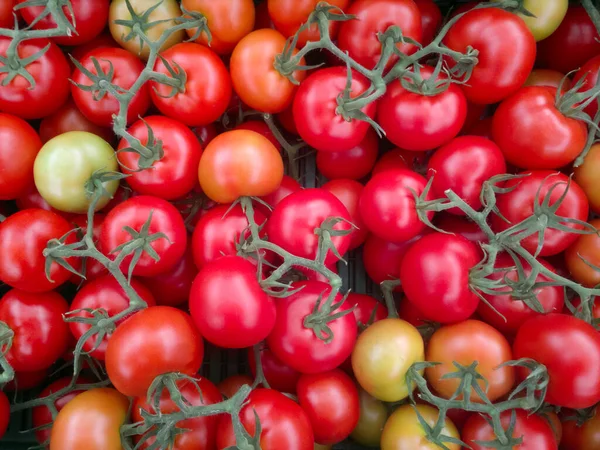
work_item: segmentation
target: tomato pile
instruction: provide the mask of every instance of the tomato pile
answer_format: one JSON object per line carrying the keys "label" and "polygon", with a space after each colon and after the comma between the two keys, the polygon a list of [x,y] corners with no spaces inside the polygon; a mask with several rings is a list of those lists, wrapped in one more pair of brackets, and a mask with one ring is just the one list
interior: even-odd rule
{"label": "tomato pile", "polygon": [[[324,450],[354,444],[386,450],[447,449],[600,450],[600,138],[600,11],[592,0],[500,0],[461,2],[448,11],[447,2],[428,0],[4,0],[0,8],[0,439],[17,413],[30,410],[37,443],[51,450],[171,449],[176,450]],[[220,372],[204,363],[217,353],[242,356],[235,376],[206,378]],[[350,290],[363,278],[368,292]]]}

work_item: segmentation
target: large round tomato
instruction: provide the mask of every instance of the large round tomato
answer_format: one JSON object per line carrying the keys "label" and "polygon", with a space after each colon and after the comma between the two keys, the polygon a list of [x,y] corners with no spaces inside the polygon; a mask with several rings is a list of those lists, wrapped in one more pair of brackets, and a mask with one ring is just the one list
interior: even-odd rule
{"label": "large round tomato", "polygon": [[550,378],[546,398],[547,402],[557,406],[578,409],[590,407],[600,401],[600,334],[593,326],[573,316],[561,314],[549,314],[537,316],[525,322],[518,332],[513,345],[515,359],[526,358],[532,358],[546,366]]}
{"label": "large round tomato", "polygon": [[15,199],[24,194],[33,183],[33,167],[36,156],[42,146],[40,138],[34,129],[24,120],[9,114],[0,113],[0,200],[10,200]]}
{"label": "large round tomato", "polygon": [[69,100],[55,112],[43,118],[40,124],[39,131],[40,137],[44,143],[61,134],[71,131],[84,131],[95,134],[111,144],[115,137],[111,128],[99,126],[87,119],[75,104],[73,100]]}
{"label": "large round tomato", "polygon": [[424,46],[429,45],[435,37],[443,21],[442,13],[438,5],[432,0],[414,0],[420,12],[422,29],[422,37],[420,43]]}
{"label": "large round tomato", "polygon": [[[561,443],[561,450],[564,446],[564,450],[600,450],[600,422],[600,412],[598,406],[595,411],[595,415],[590,419],[586,421],[583,425],[579,426],[576,420],[563,420],[562,425],[563,433]],[[570,414],[566,410],[565,415]]]}
{"label": "large round tomato", "polygon": [[156,376],[171,372],[179,372],[189,375],[195,375],[201,366],[204,350],[202,337],[195,326],[191,317],[183,311],[168,306],[153,306],[140,311],[121,324],[112,335],[106,349],[106,365],[107,373],[113,385],[122,393],[129,396],[145,396],[148,388]]}
{"label": "large round tomato", "polygon": [[[321,151],[349,151],[361,143],[370,127],[368,122],[356,119],[347,120],[339,113],[338,98],[343,92],[346,87],[348,74],[346,67],[336,66],[318,70],[310,75],[300,86],[294,98],[293,111],[294,119],[299,135],[309,146]],[[358,72],[353,71],[350,96],[355,97],[365,92],[370,86],[370,82]],[[372,102],[360,110],[372,119],[375,117],[377,102]]]}
{"label": "large round tomato", "polygon": [[14,331],[14,337],[12,345],[6,355],[8,363],[17,371],[38,371],[49,367],[67,350],[69,333],[67,324],[61,318],[69,309],[66,300],[59,294],[55,292],[33,293],[12,289],[0,299],[0,321],[4,322]]}
{"label": "large round tomato", "polygon": [[221,134],[211,141],[205,149],[201,159],[198,171],[198,175],[202,191],[211,199],[219,203],[230,203],[242,196],[266,196],[278,188],[283,176],[283,161],[280,154],[272,143],[265,137],[258,133],[248,130],[233,130]]}
{"label": "large round tomato", "polygon": [[[279,73],[274,66],[274,58],[281,53],[286,45],[286,38],[276,30],[268,29],[260,29],[250,33],[240,40],[233,51],[230,61],[230,71],[234,89],[242,101],[251,108],[267,113],[277,113],[283,111],[291,104],[296,87],[289,79]],[[305,71],[295,71],[291,76],[300,83],[305,77]],[[304,65],[303,57],[299,65]]]}
{"label": "large round tomato", "polygon": [[129,399],[112,388],[96,388],[80,394],[70,401],[59,413],[54,422],[50,439],[50,450],[77,450],[83,448],[87,450],[122,450],[120,434],[120,428],[127,418],[129,406]]}
{"label": "large round tomato", "polygon": [[597,175],[600,168],[600,144],[593,144],[583,162],[579,167],[574,168],[574,179],[584,192],[589,202],[590,209],[596,213],[600,213],[600,189],[598,189],[598,180]]}
{"label": "large round tomato", "polygon": [[[47,39],[29,39],[18,44],[16,51],[21,60],[26,59],[48,47],[42,56],[23,67],[21,62],[14,61],[7,57],[7,52],[12,41],[9,37],[0,37],[0,110],[27,119],[35,119],[47,116],[55,111],[66,102],[69,95],[70,84],[68,80],[70,75],[70,68],[66,58],[58,46]],[[9,80],[10,73],[4,72],[7,66],[14,66],[27,71],[35,83],[35,87],[22,75],[17,75]]]}
{"label": "large round tomato", "polygon": [[[580,70],[578,70],[573,79],[573,83],[577,84],[580,80],[584,79],[583,85],[581,87],[580,91],[586,91],[595,87],[600,73],[600,55],[598,55],[589,60]],[[593,119],[598,109],[597,101],[593,101],[583,110]]]}
{"label": "large round tomato", "polygon": [[[568,247],[565,253],[565,259],[567,267],[573,278],[578,282],[587,287],[594,287],[600,283],[600,273],[584,262],[581,258],[590,263],[596,266],[600,266],[600,237],[596,234],[587,234],[579,236],[575,242]],[[596,228],[600,227],[600,219],[595,219],[589,222]]]}
{"label": "large round tomato", "polygon": [[327,178],[331,180],[344,178],[358,180],[368,175],[371,171],[377,159],[378,153],[378,140],[376,132],[370,128],[361,142],[356,146],[348,150],[338,151],[321,151],[316,153],[316,163],[318,171]]}
{"label": "large round tomato", "polygon": [[480,104],[490,104],[495,103],[507,97],[518,90],[525,82],[535,62],[536,47],[535,40],[531,32],[521,18],[510,12],[496,8],[484,8],[471,11],[463,16],[452,26],[443,40],[444,44],[454,51],[465,52],[469,46],[480,52],[477,57],[478,61],[467,84],[462,86],[468,100]]}
{"label": "large round tomato", "polygon": [[359,209],[359,202],[364,186],[360,183],[354,180],[346,179],[333,180],[323,185],[321,188],[330,192],[336,196],[344,205],[350,215],[352,224],[356,227],[350,235],[352,239],[349,250],[355,249],[364,242],[368,234],[368,230],[364,224]]}
{"label": "large round tomato", "polygon": [[388,418],[388,410],[384,403],[369,394],[361,388],[359,388],[359,403],[360,407],[358,423],[352,432],[350,436],[352,440],[362,445],[370,447],[376,447],[380,445],[382,431]]}
{"label": "large round tomato", "polygon": [[411,365],[424,360],[424,342],[417,329],[406,321],[400,319],[390,318],[378,321],[369,327],[359,336],[352,354],[352,366],[355,377],[362,388],[375,398],[388,402],[394,402],[404,399],[410,394],[405,380],[406,374]]}
{"label": "large round tomato", "polygon": [[[283,392],[295,394],[298,380],[302,374],[281,361],[266,345],[262,344],[260,350],[260,358],[264,376],[271,388]],[[248,355],[249,367],[254,378],[256,375],[256,362],[253,348],[248,348]]]}
{"label": "large round tomato", "polygon": [[[45,259],[43,252],[49,240],[60,238],[73,229],[67,220],[52,212],[39,209],[28,209],[13,214],[0,224],[0,276],[0,281],[18,289],[30,292],[40,292],[49,291],[61,285],[70,278],[71,272],[53,261],[50,267],[50,279],[46,278],[45,267]],[[65,260],[77,270],[79,267],[79,261],[73,257]],[[66,240],[67,244],[76,242],[75,235],[71,234]]]}
{"label": "large round tomato", "polygon": [[[147,196],[135,196],[118,205],[108,213],[102,227],[99,242],[104,252],[111,254],[119,246],[130,241],[135,238],[127,229],[133,229],[137,234],[145,227],[150,236],[162,232],[165,236],[155,239],[148,243],[160,259],[153,258],[145,249],[138,260],[133,271],[133,275],[144,276],[154,276],[168,271],[178,262],[185,252],[187,241],[187,234],[184,222],[176,207],[161,198]],[[124,258],[122,268],[126,273],[134,255],[130,254]],[[149,227],[144,226],[150,220]],[[120,250],[114,254],[118,257]]]}
{"label": "large round tomato", "polygon": [[269,194],[261,197],[261,199],[269,205],[271,209],[260,203],[256,204],[256,209],[263,213],[267,217],[271,216],[272,209],[278,205],[282,200],[293,193],[302,189],[301,184],[295,179],[288,175],[284,175],[280,185],[276,190]]}
{"label": "large round tomato", "polygon": [[[87,181],[96,173],[101,171],[114,172],[118,170],[118,165],[113,148],[106,141],[94,134],[81,131],[72,131],[58,136],[46,142],[37,155],[34,165],[34,179],[36,187],[43,198],[53,207],[61,211],[80,214],[87,213],[92,199],[88,191]],[[116,192],[119,184],[118,180],[104,181],[103,186],[108,195],[103,195],[96,205],[96,210],[101,209],[110,201],[110,197]]]}
{"label": "large round tomato", "polygon": [[[543,203],[553,185],[557,185],[550,193],[549,205],[553,206],[564,194],[569,180],[567,176],[561,173],[548,170],[529,171],[526,177],[507,181],[502,187],[513,190],[498,197],[497,204],[498,211],[509,221],[507,222],[495,214],[492,218],[492,225],[496,231],[503,231],[530,217],[533,213],[536,196],[539,190],[539,204]],[[575,182],[571,181],[569,188],[561,204],[555,212],[557,216],[587,221],[589,209],[588,201],[583,191]],[[563,251],[577,239],[578,234],[548,228],[544,233],[544,243],[539,256],[549,256],[557,254]],[[528,252],[534,253],[538,245],[538,232],[521,240],[521,244]],[[577,229],[582,227],[569,223],[564,223],[567,227]]]}
{"label": "large round tomato", "polygon": [[[377,285],[386,280],[390,280],[399,279],[401,263],[410,245],[419,239],[421,235],[417,236],[411,240],[399,243],[395,243],[384,240],[372,234],[370,234],[367,238],[363,247],[362,258],[364,267],[367,274]],[[402,289],[398,286],[397,290]]]}
{"label": "large round tomato", "polygon": [[198,271],[194,263],[191,249],[188,247],[182,258],[168,271],[152,277],[146,277],[143,284],[148,287],[156,299],[157,305],[178,306],[188,301],[192,283]]}
{"label": "large round tomato", "polygon": [[2,391],[0,391],[0,440],[7,431],[10,419],[10,404],[7,395]]}

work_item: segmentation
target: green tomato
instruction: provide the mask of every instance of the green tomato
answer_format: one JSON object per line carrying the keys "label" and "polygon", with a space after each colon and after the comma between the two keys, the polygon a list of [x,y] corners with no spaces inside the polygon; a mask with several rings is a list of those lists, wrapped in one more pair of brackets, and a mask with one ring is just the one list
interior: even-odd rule
{"label": "green tomato", "polygon": [[[98,171],[118,172],[118,164],[114,150],[106,141],[92,133],[79,131],[72,131],[57,136],[46,143],[39,152],[34,162],[34,179],[36,187],[43,199],[52,207],[61,211],[80,214],[86,213],[91,201],[86,190],[86,185],[92,174]],[[102,184],[111,197],[117,191],[119,180],[113,180]],[[110,200],[110,196],[105,196],[96,204],[96,210],[103,208]]]}
{"label": "green tomato", "polygon": [[356,442],[364,446],[371,447],[379,447],[384,426],[388,418],[388,410],[384,403],[376,399],[359,387],[360,416],[357,424],[350,436]]}
{"label": "green tomato", "polygon": [[[563,20],[567,12],[569,0],[524,0],[523,7],[536,17],[530,17],[520,13],[518,14],[524,21],[532,33],[536,41],[540,41],[551,35],[559,26]],[[495,2],[500,0],[491,0]]]}

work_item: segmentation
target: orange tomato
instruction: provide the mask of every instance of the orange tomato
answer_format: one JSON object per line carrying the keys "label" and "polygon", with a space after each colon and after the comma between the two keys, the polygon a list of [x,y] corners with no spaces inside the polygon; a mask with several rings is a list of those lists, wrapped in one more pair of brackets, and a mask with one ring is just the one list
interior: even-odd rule
{"label": "orange tomato", "polygon": [[239,374],[230,376],[221,381],[217,386],[222,395],[227,398],[230,398],[237,393],[241,386],[246,385],[252,386],[253,382],[251,376]]}
{"label": "orange tomato", "polygon": [[[574,279],[580,283],[587,287],[593,287],[600,284],[600,273],[585,263],[581,258],[596,266],[600,267],[600,237],[596,234],[586,234],[579,236],[577,240],[565,251],[565,261],[568,269]],[[596,228],[600,228],[600,219],[595,219],[589,222]]]}
{"label": "orange tomato", "polygon": [[600,213],[600,184],[598,179],[598,175],[600,172],[600,144],[594,144],[585,158],[583,164],[574,169],[574,180],[584,191],[589,201],[590,209],[596,213]]}

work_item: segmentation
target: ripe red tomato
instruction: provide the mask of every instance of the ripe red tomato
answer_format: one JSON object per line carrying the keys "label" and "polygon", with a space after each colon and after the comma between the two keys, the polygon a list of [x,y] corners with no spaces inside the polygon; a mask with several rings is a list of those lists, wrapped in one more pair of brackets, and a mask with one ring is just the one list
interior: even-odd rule
{"label": "ripe red tomato", "polygon": [[7,431],[10,419],[10,404],[7,395],[2,391],[0,391],[0,440]]}
{"label": "ripe red tomato", "polygon": [[55,112],[50,115],[43,118],[40,124],[39,131],[40,137],[44,143],[61,134],[71,131],[84,131],[95,134],[102,138],[109,143],[113,142],[115,137],[112,130],[107,127],[102,127],[92,122],[85,117],[72,100],[69,100]]}
{"label": "ripe red tomato", "polygon": [[426,161],[426,153],[416,152],[412,152],[396,148],[386,152],[379,158],[372,171],[372,176],[374,176],[382,171],[400,169],[410,169],[422,173],[415,168],[413,163]]}
{"label": "ripe red tomato", "polygon": [[515,359],[526,358],[532,358],[546,366],[550,378],[546,398],[547,402],[557,406],[577,409],[590,407],[600,401],[600,333],[591,325],[570,315],[560,314],[538,315],[526,321],[518,331],[513,346],[514,355]]}
{"label": "ripe red tomato", "polygon": [[407,297],[428,319],[442,323],[450,323],[465,320],[471,316],[477,308],[480,299],[469,289],[469,270],[479,262],[480,256],[476,246],[464,237],[435,232],[424,236],[409,248],[403,258],[400,269],[400,278],[403,289]]}
{"label": "ripe red tomato", "polygon": [[[70,49],[69,53],[75,60],[80,61],[87,53],[100,48],[118,48],[119,44],[115,41],[108,30],[102,33],[87,43]],[[75,67],[70,60],[69,62],[73,69]]]}
{"label": "ripe red tomato", "polygon": [[[600,73],[600,54],[587,61],[583,67],[577,71],[573,79],[573,84],[578,83],[581,79],[585,79],[580,91],[586,91],[595,87]],[[597,101],[593,101],[585,108],[585,112],[593,119],[598,109]]]}
{"label": "ripe red tomato", "polygon": [[465,135],[478,136],[486,138],[492,140],[492,117],[487,117],[476,122],[463,133],[461,133]]}
{"label": "ripe red tomato", "polygon": [[243,375],[239,374],[230,376],[221,381],[217,386],[221,393],[225,398],[230,398],[238,392],[240,387],[244,385],[252,386],[253,380],[247,375]]}
{"label": "ripe red tomato", "polygon": [[150,116],[136,122],[129,128],[128,133],[145,145],[149,143],[149,126],[152,131],[153,138],[162,142],[163,157],[152,164],[151,168],[139,171],[140,154],[133,152],[127,152],[121,151],[129,147],[128,139],[122,139],[119,144],[117,156],[123,172],[130,175],[127,179],[128,185],[134,190],[143,195],[151,195],[168,200],[174,200],[182,197],[193,189],[197,183],[197,173],[202,153],[202,148],[193,132],[179,121],[161,116]]}
{"label": "ripe red tomato", "polygon": [[[362,254],[364,267],[368,276],[377,284],[387,280],[399,279],[401,262],[409,247],[416,241],[421,238],[421,234],[408,241],[397,243],[390,242],[371,234],[367,238],[364,245]],[[399,286],[396,290],[402,290]]]}
{"label": "ripe red tomato", "polygon": [[[261,199],[268,204],[271,208],[275,208],[282,200],[291,194],[302,189],[300,183],[293,178],[287,175],[284,175],[280,185],[276,190],[269,194],[261,197]],[[265,217],[269,217],[272,210],[257,202],[256,207]]]}
{"label": "ripe red tomato", "polygon": [[438,5],[432,0],[414,0],[420,12],[422,28],[422,37],[420,43],[424,46],[426,46],[432,42],[436,35],[443,21],[442,13]]}
{"label": "ripe red tomato", "polygon": [[202,337],[188,314],[175,308],[164,306],[154,306],[139,311],[119,326],[108,341],[105,358],[107,373],[113,385],[122,393],[129,396],[145,396],[148,388],[156,376],[170,372],[180,372],[191,376],[196,374],[201,366],[204,350]]}
{"label": "ripe red tomato", "polygon": [[[293,111],[294,120],[300,137],[310,146],[320,151],[349,151],[361,143],[370,127],[368,122],[356,119],[345,120],[343,116],[337,112],[338,106],[337,99],[343,92],[347,83],[347,68],[339,66],[318,70],[310,75],[300,86],[294,98]],[[355,97],[365,92],[370,86],[370,81],[357,72],[352,71],[351,97]],[[372,102],[360,110],[372,119],[375,117],[377,102]]]}
{"label": "ripe red tomato", "polygon": [[436,218],[435,225],[442,230],[459,235],[478,245],[479,242],[488,242],[488,237],[475,222],[466,217],[461,217],[451,214],[446,214],[443,212],[435,216]]}
{"label": "ripe red tomato", "polygon": [[42,142],[34,129],[24,120],[9,114],[0,113],[0,200],[11,200],[20,197],[33,185],[33,167],[36,156],[42,146]]}
{"label": "ripe red tomato", "polygon": [[[283,392],[294,394],[296,393],[296,386],[301,374],[297,371],[281,361],[272,351],[265,346],[260,349],[260,357],[264,376],[271,388]],[[249,367],[254,378],[256,375],[256,364],[253,349],[249,347],[248,355]]]}
{"label": "ripe red tomato", "polygon": [[7,362],[17,371],[38,371],[50,367],[67,349],[69,333],[67,324],[63,320],[62,316],[69,310],[66,300],[57,292],[31,293],[15,289],[12,289],[3,296],[0,301],[0,321],[4,322],[15,332],[12,345],[6,354]]}
{"label": "ripe red tomato", "polygon": [[495,103],[507,97],[518,90],[525,82],[535,62],[536,46],[535,39],[523,20],[513,13],[497,8],[484,8],[474,10],[463,16],[452,26],[442,42],[454,51],[465,52],[469,46],[479,51],[477,63],[467,84],[462,86],[468,100],[478,104],[490,104]]}
{"label": "ripe red tomato", "polygon": [[351,292],[347,295],[347,299],[346,301],[350,307],[354,306],[355,308],[353,311],[356,321],[359,326],[368,324],[370,321],[375,309],[374,319],[373,323],[379,320],[385,319],[388,315],[388,311],[385,305],[384,305],[373,297],[369,295]]}
{"label": "ripe red tomato", "polygon": [[9,0],[4,2],[0,3],[0,28],[13,28],[14,24],[14,15],[19,16],[18,10],[13,12],[13,8],[17,0]]}
{"label": "ripe red tomato", "polygon": [[12,114],[25,119],[35,119],[47,116],[55,111],[66,102],[69,95],[69,88],[70,68],[66,58],[58,46],[47,39],[29,39],[18,44],[16,51],[21,59],[26,59],[48,47],[47,51],[39,58],[29,64],[24,69],[36,80],[34,89],[29,81],[21,75],[17,75],[8,82],[9,73],[3,72],[11,62],[6,55],[12,40],[6,37],[0,37],[0,70],[0,110],[6,113]]}
{"label": "ripe red tomato", "polygon": [[[496,232],[505,230],[531,216],[537,192],[539,191],[539,204],[543,202],[551,187],[559,183],[557,187],[552,190],[549,205],[552,206],[564,193],[569,180],[566,175],[548,170],[529,171],[529,176],[523,178],[510,180],[504,184],[503,188],[514,188],[513,190],[498,197],[497,206],[500,213],[507,219],[509,223],[494,214],[492,218],[492,224]],[[562,203],[555,212],[558,216],[586,221],[588,217],[589,207],[588,201],[583,191],[575,182],[571,181],[569,189]],[[539,256],[548,256],[555,255],[563,251],[577,239],[577,234],[548,228],[544,233],[544,243]],[[534,253],[538,245],[538,232],[522,240],[521,245],[531,253]],[[577,229],[582,227],[566,222],[564,226]]]}
{"label": "ripe red tomato", "polygon": [[379,141],[376,133],[373,129],[369,129],[361,142],[356,146],[348,150],[338,151],[321,151],[316,153],[316,163],[318,171],[327,178],[331,180],[344,178],[358,180],[368,175],[374,166],[378,155],[378,145]]}
{"label": "ripe red tomato", "polygon": [[[160,259],[156,260],[144,250],[135,267],[132,274],[139,276],[154,276],[169,271],[180,259],[184,254],[187,242],[187,233],[183,219],[176,208],[165,200],[156,197],[146,196],[135,196],[118,205],[107,214],[100,235],[100,245],[104,252],[112,254],[113,250],[134,238],[124,227],[128,227],[139,233],[152,214],[148,230],[149,235],[157,233],[164,233],[167,238],[161,237],[149,243],[153,250],[159,255]],[[133,256],[129,255],[124,258],[122,268],[126,273]],[[119,252],[113,253],[118,257]]]}
{"label": "ripe red tomato", "polygon": [[[121,48],[98,48],[88,53],[80,60],[80,64],[88,71],[95,75],[98,75],[97,63],[101,68],[101,73],[107,74],[114,71],[111,83],[125,90],[129,89],[136,81],[144,68],[144,64],[133,54]],[[111,127],[113,120],[113,115],[118,115],[120,108],[119,100],[106,91],[98,100],[98,92],[83,90],[74,83],[71,87],[71,94],[76,105],[86,118],[97,125],[104,127]],[[150,97],[148,88],[145,83],[136,93],[127,109],[127,123],[131,123],[146,112],[150,105]],[[93,84],[90,78],[79,69],[75,69],[72,78],[75,83],[85,86],[89,86]]]}
{"label": "ripe red tomato", "polygon": [[349,250],[353,250],[363,244],[368,234],[368,230],[363,221],[359,209],[359,202],[364,186],[360,183],[354,180],[346,179],[337,179],[324,184],[321,188],[330,192],[336,196],[344,205],[350,215],[352,224],[356,227],[350,235],[352,239]]}
{"label": "ripe red tomato", "polygon": [[[317,301],[322,297],[322,306],[331,291],[331,287],[325,283],[316,281],[303,281],[294,284],[294,288],[303,288],[290,296],[276,301],[277,315],[277,320],[271,333],[267,339],[267,343],[272,352],[283,362],[301,373],[315,373],[324,372],[336,368],[351,354],[357,335],[357,327],[356,320],[353,314],[346,314],[327,323],[335,337],[328,343],[318,338],[312,328],[305,327],[304,322],[313,312]],[[335,313],[347,311],[351,306],[345,301]],[[334,303],[341,302],[342,296],[337,294]]]}
{"label": "ripe red tomato", "polygon": [[[356,20],[349,20],[342,23],[338,38],[338,45],[341,50],[348,53],[354,60],[368,69],[374,68],[381,55],[381,44],[378,37],[378,33],[384,33],[392,24],[401,28],[403,36],[411,38],[419,42],[422,41],[421,13],[413,0],[356,0],[345,12],[356,16]],[[404,44],[398,43],[397,48],[402,52],[409,55],[417,51],[417,47],[411,44]],[[397,59],[396,55],[389,59],[387,67],[391,66]]]}
{"label": "ripe red tomato", "polygon": [[241,123],[233,129],[242,130],[250,130],[258,133],[262,135],[268,139],[275,147],[278,151],[282,150],[281,144],[272,132],[269,127],[264,121],[260,120],[251,120]]}
{"label": "ripe red tomato", "polygon": [[14,379],[7,383],[2,389],[6,392],[25,391],[39,386],[48,379],[52,368],[47,368],[39,371],[24,372],[16,371]]}
{"label": "ripe red tomato", "polygon": [[[371,178],[364,188],[360,200],[359,211],[368,230],[380,238],[391,242],[398,243],[407,241],[422,233],[426,226],[420,219],[417,213],[415,195],[420,196],[423,192],[427,183],[426,179],[417,173],[407,169],[398,169],[381,172]],[[429,211],[426,216],[431,220],[433,216],[433,211]],[[427,196],[427,200],[434,199],[431,191]]]}
{"label": "ripe red tomato", "polygon": [[180,306],[188,301],[192,283],[198,271],[194,263],[192,252],[188,246],[183,256],[169,271],[152,277],[148,277],[144,279],[144,285],[148,287],[155,298],[158,305],[173,306]]}

